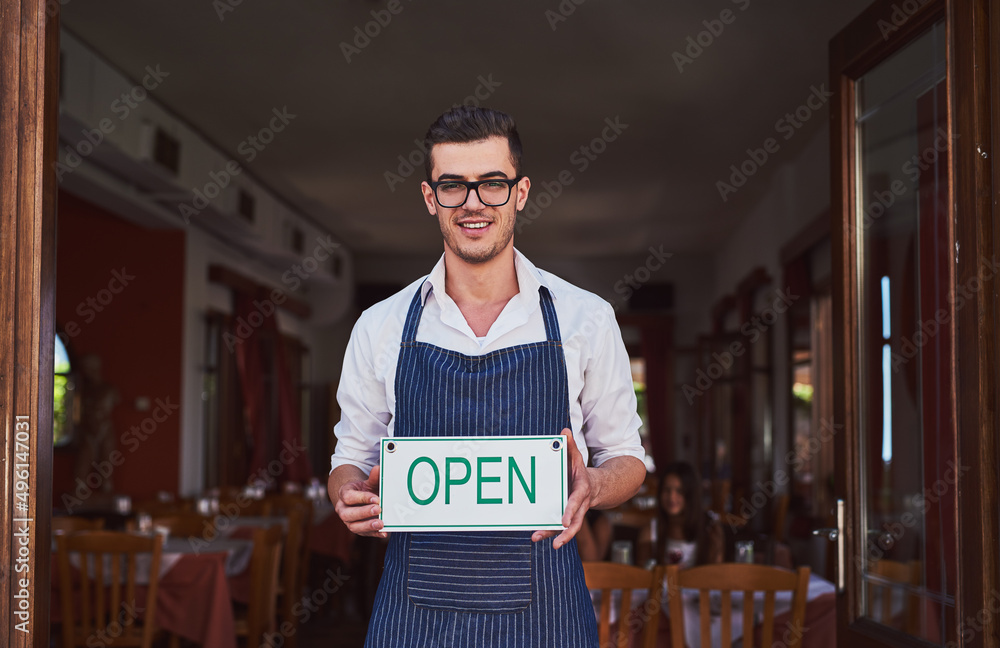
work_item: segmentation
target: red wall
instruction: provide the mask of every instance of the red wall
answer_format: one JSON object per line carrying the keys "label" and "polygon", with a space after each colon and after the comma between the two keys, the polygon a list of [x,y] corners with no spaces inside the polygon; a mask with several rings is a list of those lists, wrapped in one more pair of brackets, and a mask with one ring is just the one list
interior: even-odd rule
{"label": "red wall", "polygon": [[[59,192],[57,242],[56,323],[72,360],[93,352],[101,358],[103,380],[118,390],[119,400],[112,414],[114,443],[120,455],[103,457],[118,461],[111,474],[115,493],[128,494],[136,501],[152,497],[159,490],[176,492],[178,484],[181,415],[183,290],[185,246],[183,230],[150,230],[133,224],[65,192]],[[65,508],[64,494],[87,494],[78,484],[73,470],[79,450],[57,448],[54,459],[53,491],[55,508]],[[151,404],[147,412],[136,409],[136,398],[148,397]],[[83,498],[81,509],[100,501],[101,497]],[[158,399],[169,407],[157,411]],[[91,476],[92,483],[98,483],[99,476]],[[128,284],[114,278],[120,274]]]}

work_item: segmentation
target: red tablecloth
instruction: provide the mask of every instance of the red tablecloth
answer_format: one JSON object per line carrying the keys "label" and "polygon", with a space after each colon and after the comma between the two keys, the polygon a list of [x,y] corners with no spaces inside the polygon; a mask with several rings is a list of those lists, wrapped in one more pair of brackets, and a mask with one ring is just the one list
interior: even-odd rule
{"label": "red tablecloth", "polygon": [[200,644],[205,648],[236,648],[235,627],[229,588],[224,569],[226,554],[214,553],[197,555],[185,555],[160,580],[157,602],[157,626]]}

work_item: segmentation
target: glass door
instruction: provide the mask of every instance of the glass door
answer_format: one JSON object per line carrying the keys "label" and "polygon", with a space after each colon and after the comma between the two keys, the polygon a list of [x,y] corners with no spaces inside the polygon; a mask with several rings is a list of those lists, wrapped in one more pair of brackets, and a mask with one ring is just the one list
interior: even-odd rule
{"label": "glass door", "polygon": [[854,560],[862,580],[859,613],[866,619],[940,645],[955,617],[956,583],[956,489],[961,470],[956,467],[951,293],[953,241],[949,220],[949,132],[947,113],[945,24],[941,19],[855,82],[855,122],[856,161],[854,220],[858,256],[856,294],[859,323],[856,347],[859,368],[858,437],[861,554]]}
{"label": "glass door", "polygon": [[895,4],[879,1],[831,41],[831,82],[838,95],[832,112],[833,223],[834,415],[837,428],[835,475],[841,520],[834,538],[838,543],[838,645],[969,645],[963,618],[974,617],[996,575],[982,570],[984,564],[997,564],[978,543],[989,523],[978,514],[992,491],[982,488],[982,457],[968,451],[989,436],[977,423],[985,411],[968,395],[983,389],[978,340],[997,331],[974,314],[989,294],[978,294],[997,271],[979,262],[976,209],[961,211],[958,206],[973,203],[954,189],[956,181],[965,181],[956,158],[963,144],[956,120],[976,97],[955,91],[956,52],[965,55],[972,24],[955,18],[974,4],[943,0],[920,3],[902,19],[892,19]]}

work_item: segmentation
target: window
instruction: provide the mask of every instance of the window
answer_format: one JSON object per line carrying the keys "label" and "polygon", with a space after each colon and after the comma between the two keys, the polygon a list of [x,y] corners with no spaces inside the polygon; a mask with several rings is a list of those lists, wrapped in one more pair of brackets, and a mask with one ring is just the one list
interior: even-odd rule
{"label": "window", "polygon": [[77,403],[76,376],[67,349],[57,334],[55,341],[54,357],[53,422],[53,446],[64,446],[72,442],[74,430],[79,420],[79,408]]}

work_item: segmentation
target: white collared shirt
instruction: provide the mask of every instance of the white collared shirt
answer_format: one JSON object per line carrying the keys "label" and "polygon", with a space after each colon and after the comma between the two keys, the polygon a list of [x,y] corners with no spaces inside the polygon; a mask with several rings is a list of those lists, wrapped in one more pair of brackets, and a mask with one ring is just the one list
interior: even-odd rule
{"label": "white collared shirt", "polygon": [[355,464],[367,474],[378,461],[379,439],[393,434],[395,403],[394,381],[405,317],[416,290],[421,287],[424,305],[416,340],[474,357],[516,345],[545,341],[546,335],[538,290],[542,285],[549,289],[557,315],[567,368],[571,426],[585,461],[592,455],[594,467],[616,456],[646,457],[638,432],[640,425],[629,360],[613,310],[606,301],[536,267],[515,248],[514,255],[519,291],[506,305],[481,343],[446,290],[444,255],[426,278],[419,279],[398,293],[364,311],[356,323],[347,348],[337,398],[343,415],[334,429],[338,440],[330,470],[344,464]]}

